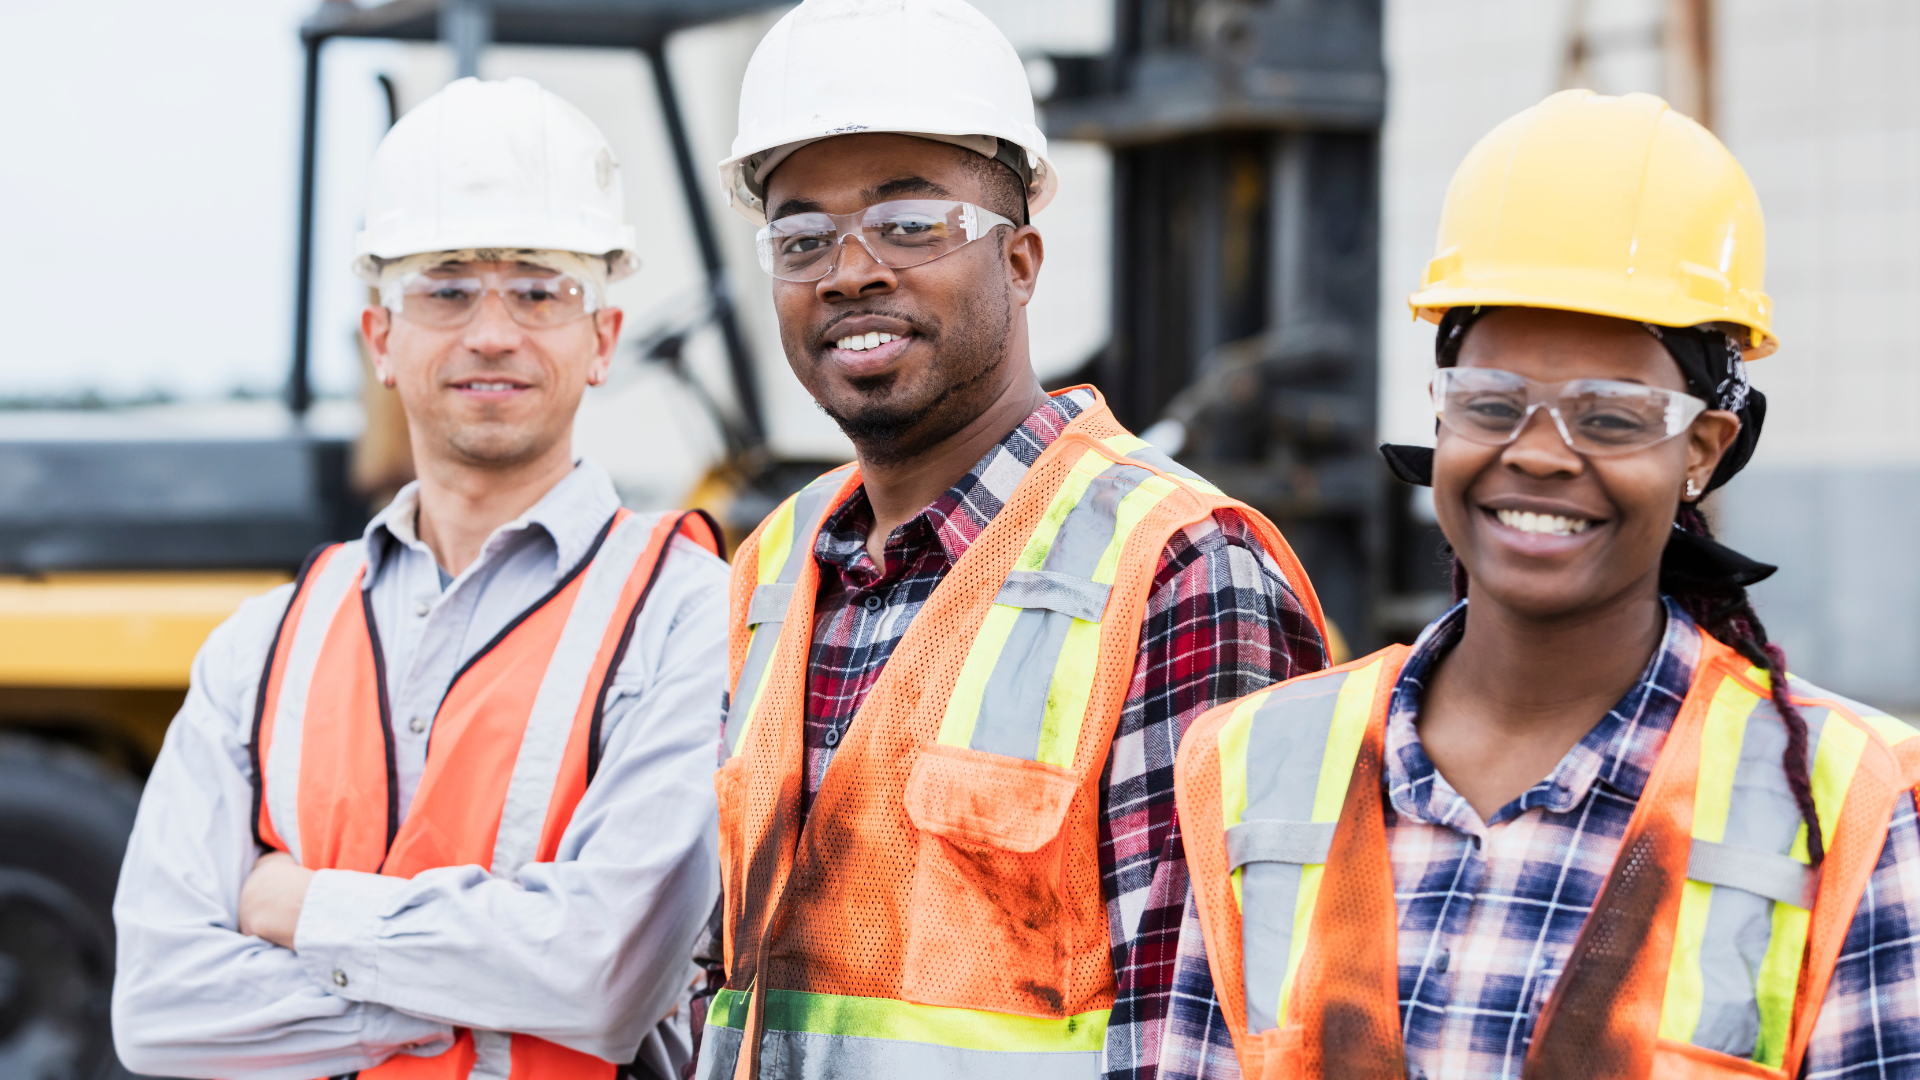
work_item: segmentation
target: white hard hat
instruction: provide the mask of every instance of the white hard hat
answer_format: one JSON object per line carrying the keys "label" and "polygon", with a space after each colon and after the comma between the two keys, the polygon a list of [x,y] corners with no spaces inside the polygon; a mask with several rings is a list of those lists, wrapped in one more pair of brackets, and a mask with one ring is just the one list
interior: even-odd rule
{"label": "white hard hat", "polygon": [[[1020,161],[1030,213],[1040,211],[1053,197],[1058,178],[1047,156],[1047,141],[1037,124],[1026,69],[1010,42],[991,21],[963,0],[806,0],[781,19],[757,46],[744,76],[733,155],[719,165],[732,207],[755,223],[765,224],[764,177],[795,150],[820,139],[866,131],[910,134],[966,147],[987,156]],[[1002,141],[1018,149],[1011,155],[1000,153]]]}
{"label": "white hard hat", "polygon": [[354,269],[365,281],[377,284],[382,262],[424,253],[470,249],[553,250],[605,258],[613,281],[638,269],[634,229],[624,221],[624,201],[619,165],[606,138],[585,114],[557,95],[522,77],[490,82],[465,77],[450,84],[401,118],[378,146],[370,172],[365,229],[357,235]]}

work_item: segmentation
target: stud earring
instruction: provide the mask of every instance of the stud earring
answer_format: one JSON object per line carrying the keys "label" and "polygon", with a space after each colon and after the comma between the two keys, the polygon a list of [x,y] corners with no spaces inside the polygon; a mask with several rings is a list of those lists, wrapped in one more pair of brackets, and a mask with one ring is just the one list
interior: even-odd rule
{"label": "stud earring", "polygon": [[1701,493],[1695,481],[1690,476],[1686,482],[1686,497],[1690,500],[1697,499]]}

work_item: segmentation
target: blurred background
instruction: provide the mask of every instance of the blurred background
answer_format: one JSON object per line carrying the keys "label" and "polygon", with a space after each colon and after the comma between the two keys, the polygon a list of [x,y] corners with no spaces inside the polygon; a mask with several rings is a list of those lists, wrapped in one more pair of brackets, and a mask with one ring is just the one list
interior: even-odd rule
{"label": "blurred background", "polygon": [[[749,225],[726,208],[714,167],[732,140],[739,78],[754,45],[784,8],[743,0],[200,0],[190,5],[94,0],[0,5],[0,88],[6,95],[0,299],[11,344],[0,352],[0,1077],[45,1080],[120,1075],[105,1038],[112,884],[140,782],[184,690],[194,648],[241,599],[286,578],[315,543],[353,535],[411,474],[397,401],[366,378],[356,328],[368,291],[348,270],[368,160],[390,122],[460,73],[533,77],[587,111],[615,143],[645,267],[612,290],[628,326],[614,378],[583,405],[575,446],[608,468],[631,507],[707,506],[738,536],[798,484],[852,451],[788,373]],[[1035,362],[1050,386],[1096,382],[1128,425],[1281,522],[1354,653],[1410,637],[1446,604],[1446,577],[1429,501],[1387,477],[1372,448],[1381,440],[1431,443],[1432,327],[1408,316],[1453,167],[1499,121],[1560,88],[1656,92],[1715,131],[1746,166],[1766,210],[1780,352],[1752,370],[1771,401],[1765,440],[1747,473],[1707,505],[1731,545],[1783,568],[1755,596],[1799,674],[1886,709],[1920,714],[1920,345],[1920,4],[1887,0],[978,0],[1024,54],[1063,183],[1038,220],[1049,256],[1031,316]]]}

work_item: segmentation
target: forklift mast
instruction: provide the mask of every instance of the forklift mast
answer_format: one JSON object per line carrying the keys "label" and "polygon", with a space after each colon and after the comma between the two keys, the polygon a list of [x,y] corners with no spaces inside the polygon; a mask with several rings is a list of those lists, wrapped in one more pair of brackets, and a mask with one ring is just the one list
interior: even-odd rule
{"label": "forklift mast", "polygon": [[1097,141],[1112,148],[1114,263],[1111,342],[1088,368],[1122,420],[1278,523],[1310,573],[1328,616],[1356,654],[1379,646],[1397,629],[1378,617],[1388,556],[1390,492],[1376,449],[1379,149],[1385,101],[1381,0],[1115,0],[1114,46],[1107,57],[1056,57],[1056,91],[1043,105],[1049,138]]}

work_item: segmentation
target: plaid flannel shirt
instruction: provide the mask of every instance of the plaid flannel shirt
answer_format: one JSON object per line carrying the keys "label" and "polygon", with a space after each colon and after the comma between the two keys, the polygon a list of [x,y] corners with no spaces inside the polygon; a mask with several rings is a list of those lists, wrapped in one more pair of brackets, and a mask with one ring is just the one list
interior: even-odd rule
{"label": "plaid flannel shirt", "polygon": [[[1700,650],[1700,631],[1684,612],[1668,600],[1666,633],[1639,682],[1542,780],[1484,822],[1426,757],[1415,726],[1425,679],[1465,629],[1464,602],[1423,631],[1394,687],[1386,737],[1387,834],[1399,917],[1399,997],[1411,1080],[1484,1080],[1519,1077],[1537,1017],[1612,866],[1630,817],[1689,687]],[[1914,931],[1920,928],[1920,824],[1911,798],[1900,800],[1877,868],[1855,914],[1810,1046],[1803,1075],[1815,1078],[1920,1077],[1920,976]],[[1189,898],[1179,941],[1175,993],[1161,1069],[1164,1080],[1228,1080],[1241,1076],[1214,991],[1196,910]]]}
{"label": "plaid flannel shirt", "polygon": [[[1133,676],[1103,776],[1099,851],[1117,991],[1107,1035],[1107,1076],[1120,1080],[1149,1080],[1154,1073],[1172,982],[1172,962],[1188,880],[1174,831],[1173,763],[1179,737],[1203,711],[1272,683],[1326,666],[1324,644],[1281,572],[1240,515],[1226,512],[1176,533],[1165,548],[1150,595]],[[874,518],[863,488],[823,523],[814,551],[822,572],[809,665],[805,730],[807,799],[816,792],[838,743],[917,612],[949,570],[999,511],[1043,451],[1094,399],[1084,390],[1051,397],[944,495],[887,538],[883,567],[875,565],[865,547]]]}

